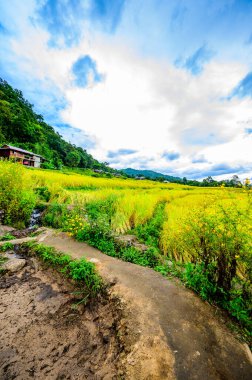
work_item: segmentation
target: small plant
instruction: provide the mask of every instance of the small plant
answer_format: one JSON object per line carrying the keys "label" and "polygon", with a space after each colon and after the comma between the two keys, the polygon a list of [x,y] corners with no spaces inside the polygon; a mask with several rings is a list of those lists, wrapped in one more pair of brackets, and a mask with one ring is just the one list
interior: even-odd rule
{"label": "small plant", "polygon": [[42,201],[49,202],[51,196],[51,192],[49,190],[47,186],[42,186],[44,187],[39,187],[35,189],[35,193],[38,194],[39,197]]}
{"label": "small plant", "polygon": [[85,293],[87,297],[93,297],[97,295],[102,289],[102,281],[100,277],[97,273],[94,264],[89,262],[83,258],[79,260],[73,260],[70,256],[56,251],[54,248],[45,246],[41,244],[37,244],[32,242],[24,245],[28,248],[30,252],[39,256],[44,262],[57,269],[67,277],[72,279],[78,283],[80,286],[82,283],[85,288]]}
{"label": "small plant", "polygon": [[165,206],[165,202],[161,202],[157,204],[157,205],[154,212],[153,217],[144,224],[141,224],[135,228],[132,232],[139,238],[139,240],[150,246],[152,246],[158,248],[159,246],[159,241],[162,228],[165,218],[164,210]]}
{"label": "small plant", "polygon": [[12,243],[8,242],[4,243],[1,247],[0,245],[0,251],[5,252],[9,250],[13,250],[14,249],[14,245]]}
{"label": "small plant", "polygon": [[76,309],[80,304],[82,304],[86,305],[87,301],[88,301],[89,295],[86,295],[85,291],[81,290],[79,291],[77,291],[70,293],[76,297],[78,297],[79,300],[72,305],[72,309]]}
{"label": "small plant", "polygon": [[214,299],[216,294],[217,288],[216,284],[213,283],[212,280],[213,273],[215,269],[214,267],[209,265],[206,270],[205,266],[201,264],[186,263],[185,266],[185,271],[183,272],[182,279],[188,287],[199,293],[201,297],[205,300]]}
{"label": "small plant", "polygon": [[42,219],[42,223],[47,226],[55,228],[63,228],[65,225],[68,213],[67,206],[68,205],[62,205],[57,203],[54,203],[50,204],[45,213]]}
{"label": "small plant", "polygon": [[5,241],[14,239],[16,238],[12,235],[8,233],[6,234],[0,238],[0,241]]}

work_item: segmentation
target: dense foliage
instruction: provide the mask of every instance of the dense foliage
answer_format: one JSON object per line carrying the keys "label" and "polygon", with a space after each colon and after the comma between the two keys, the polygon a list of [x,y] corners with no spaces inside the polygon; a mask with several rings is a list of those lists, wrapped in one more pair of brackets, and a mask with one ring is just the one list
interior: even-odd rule
{"label": "dense foliage", "polygon": [[167,181],[175,183],[181,183],[182,181],[183,180],[179,177],[178,177],[167,175],[150,170],[138,170],[130,168],[126,168],[128,169],[122,169],[123,172],[129,176],[138,178],[142,176],[149,179],[154,180],[158,179],[159,180]]}
{"label": "dense foliage", "polygon": [[63,165],[71,167],[98,169],[113,171],[105,163],[101,163],[96,160],[83,149],[67,142],[49,125],[45,122],[42,116],[35,113],[31,104],[25,100],[21,91],[14,89],[5,81],[0,78],[0,145],[7,144],[16,146],[44,156],[49,161],[44,165],[50,168],[59,168]]}
{"label": "dense foliage", "polygon": [[16,165],[9,162],[1,162],[0,179],[0,209],[3,214],[2,218],[5,224],[10,224],[17,227],[25,227],[29,221],[33,209],[34,209],[36,202],[36,196],[32,189],[31,183],[27,182],[26,172],[25,168],[19,165]]}

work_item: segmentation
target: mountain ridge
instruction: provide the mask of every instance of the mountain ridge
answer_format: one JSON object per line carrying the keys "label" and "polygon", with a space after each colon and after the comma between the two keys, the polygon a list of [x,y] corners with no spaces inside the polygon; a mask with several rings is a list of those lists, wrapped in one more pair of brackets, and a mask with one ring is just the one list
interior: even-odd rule
{"label": "mountain ridge", "polygon": [[182,178],[164,174],[162,173],[156,172],[152,170],[148,170],[144,169],[143,170],[139,169],[125,168],[127,169],[122,169],[120,170],[129,176],[136,177],[138,177],[142,176],[148,179],[153,179],[166,180],[170,182],[174,182],[179,183],[183,182]]}

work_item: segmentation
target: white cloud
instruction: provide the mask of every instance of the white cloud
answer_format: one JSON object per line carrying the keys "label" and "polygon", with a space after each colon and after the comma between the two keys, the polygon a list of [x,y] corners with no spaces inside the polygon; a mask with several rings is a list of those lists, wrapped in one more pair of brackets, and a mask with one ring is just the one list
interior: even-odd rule
{"label": "white cloud", "polygon": [[[30,23],[27,10],[18,26],[20,35],[11,37],[11,47],[13,56],[19,64],[20,71],[33,78],[52,83],[63,92],[69,104],[61,113],[62,122],[67,123],[86,132],[97,144],[91,151],[97,159],[107,160],[107,152],[122,149],[132,149],[138,152],[128,156],[123,156],[113,160],[113,164],[116,168],[131,166],[136,168],[144,166],[156,170],[184,175],[192,169],[205,171],[219,162],[225,162],[235,166],[251,167],[250,149],[251,145],[251,136],[244,136],[245,122],[252,118],[252,100],[248,98],[242,100],[237,98],[225,99],[250,69],[243,63],[214,60],[206,64],[203,73],[195,77],[185,70],[176,68],[166,60],[142,57],[115,36],[104,36],[92,34],[87,24],[85,37],[77,47],[58,49],[48,48],[49,34],[34,24]],[[97,71],[105,74],[105,81],[90,87],[81,89],[74,86],[71,71],[72,65],[80,56],[89,54],[97,63]],[[164,151],[180,152],[180,158],[171,162],[167,161],[162,155]],[[196,162],[192,165],[192,157],[204,157],[208,162]],[[34,4],[31,0],[29,7],[33,8]]]}
{"label": "white cloud", "polygon": [[[97,85],[91,89],[77,89],[73,87],[66,91],[66,96],[71,106],[61,114],[65,121],[85,130],[98,138],[99,143],[92,153],[101,159],[105,159],[108,150],[127,148],[135,149],[139,152],[132,157],[122,157],[113,163],[117,167],[133,166],[137,168],[142,166],[144,156],[147,167],[158,170],[171,170],[171,164],[174,171],[184,173],[192,167],[191,157],[204,154],[205,158],[213,163],[226,162],[247,162],[249,157],[247,151],[242,154],[248,157],[244,160],[236,148],[236,159],[228,153],[230,144],[242,135],[244,128],[242,121],[251,117],[251,99],[225,99],[237,83],[246,73],[248,69],[245,65],[234,63],[213,62],[207,65],[203,74],[196,77],[165,62],[160,62],[139,57],[131,51],[114,44],[103,41],[92,47],[88,52],[97,62],[99,71],[107,73],[105,82]],[[166,150],[180,151],[181,157],[175,162],[168,162],[160,156]],[[195,163],[193,167],[201,169],[202,165]]]}

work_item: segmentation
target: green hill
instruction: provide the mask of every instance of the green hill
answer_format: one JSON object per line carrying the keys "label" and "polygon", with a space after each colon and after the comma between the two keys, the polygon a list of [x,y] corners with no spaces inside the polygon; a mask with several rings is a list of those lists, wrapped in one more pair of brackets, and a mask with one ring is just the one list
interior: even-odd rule
{"label": "green hill", "polygon": [[0,78],[0,145],[7,144],[16,146],[33,152],[43,156],[48,160],[45,166],[53,168],[60,168],[62,165],[72,167],[98,169],[112,172],[116,171],[101,163],[95,159],[83,149],[65,141],[53,128],[44,121],[43,116],[35,113],[32,106],[28,101],[24,99],[22,92],[13,88],[5,81]]}
{"label": "green hill", "polygon": [[176,177],[160,173],[150,170],[138,170],[130,168],[125,169],[120,170],[129,176],[134,177],[140,177],[142,176],[146,178],[154,180],[157,179],[172,182],[178,183],[182,182],[182,179],[180,177]]}

